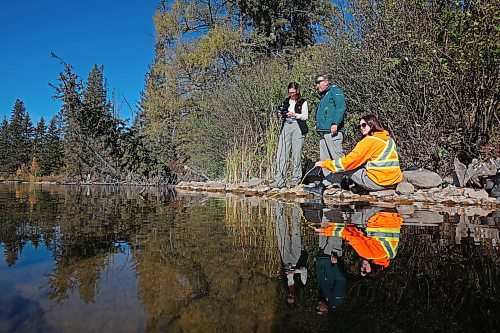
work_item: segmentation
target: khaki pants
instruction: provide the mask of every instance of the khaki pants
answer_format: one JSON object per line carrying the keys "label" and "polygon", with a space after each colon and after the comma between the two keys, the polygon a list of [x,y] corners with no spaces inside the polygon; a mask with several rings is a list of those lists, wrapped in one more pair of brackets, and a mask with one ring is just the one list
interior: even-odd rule
{"label": "khaki pants", "polygon": [[[325,160],[330,159],[334,160],[345,156],[342,148],[343,138],[343,132],[339,132],[334,136],[330,133],[320,133],[320,160]],[[323,168],[323,173],[325,177],[323,183],[326,187],[333,183],[337,183],[340,181],[340,177],[337,181],[334,180],[333,173],[327,169]]]}
{"label": "khaki pants", "polygon": [[357,169],[350,177],[353,182],[360,186],[369,191],[377,191],[387,189],[391,189],[395,187],[394,185],[387,186],[385,187],[381,185],[376,184],[374,181],[369,178],[364,167],[360,167],[362,168]]}
{"label": "khaki pants", "polygon": [[292,123],[285,123],[279,137],[276,159],[277,162],[275,180],[278,186],[285,186],[286,173],[290,151],[292,152],[292,183],[298,184],[300,181],[302,176],[301,161],[302,150],[305,138],[301,131],[296,121]]}

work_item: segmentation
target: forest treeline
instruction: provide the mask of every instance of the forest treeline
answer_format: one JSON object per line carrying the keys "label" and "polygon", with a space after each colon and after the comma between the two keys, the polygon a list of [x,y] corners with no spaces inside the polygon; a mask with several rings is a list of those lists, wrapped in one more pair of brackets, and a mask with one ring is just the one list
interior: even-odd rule
{"label": "forest treeline", "polygon": [[[204,178],[240,181],[255,177],[269,178],[274,172],[275,149],[280,126],[275,114],[277,106],[285,96],[287,82],[298,81],[313,113],[307,123],[313,128],[315,106],[318,100],[312,83],[318,73],[330,73],[346,94],[347,110],[346,150],[359,139],[355,126],[362,115],[373,113],[380,117],[397,139],[403,169],[422,167],[447,175],[452,170],[454,157],[467,164],[474,158],[486,159],[499,156],[500,145],[498,101],[499,94],[500,8],[494,0],[453,1],[449,0],[320,0],[316,1],[304,0],[170,0],[159,2],[154,18],[156,32],[155,57],[146,76],[144,89],[130,124],[118,117],[118,104],[109,98],[103,67],[96,65],[84,81],[62,60],[64,69],[54,87],[56,96],[62,103],[60,112],[46,125],[43,119],[34,127],[22,101],[16,101],[10,121],[4,119],[1,129],[0,154],[3,162],[0,172],[4,175],[38,175],[63,174],[70,178],[85,179],[173,182],[179,179]],[[303,161],[318,159],[317,137],[312,130],[306,139]]]}

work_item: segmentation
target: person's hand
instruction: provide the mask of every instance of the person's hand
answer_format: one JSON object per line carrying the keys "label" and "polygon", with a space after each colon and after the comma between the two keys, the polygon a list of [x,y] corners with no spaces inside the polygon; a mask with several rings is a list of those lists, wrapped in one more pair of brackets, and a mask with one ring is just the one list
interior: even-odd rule
{"label": "person's hand", "polygon": [[322,161],[318,161],[315,163],[315,167],[322,167]]}
{"label": "person's hand", "polygon": [[291,111],[290,110],[287,114],[288,117],[292,118],[296,118],[296,113]]}
{"label": "person's hand", "polygon": [[336,135],[338,131],[338,126],[335,124],[334,123],[331,127],[331,131],[332,135]]}
{"label": "person's hand", "polygon": [[338,257],[333,255],[331,255],[330,258],[330,262],[333,264],[337,264],[338,262]]}

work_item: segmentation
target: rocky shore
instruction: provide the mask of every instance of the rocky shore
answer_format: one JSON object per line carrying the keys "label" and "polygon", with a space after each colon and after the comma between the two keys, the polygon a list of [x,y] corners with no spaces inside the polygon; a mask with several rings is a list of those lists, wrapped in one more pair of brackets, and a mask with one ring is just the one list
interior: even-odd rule
{"label": "rocky shore", "polygon": [[323,198],[315,197],[303,189],[308,186],[303,184],[290,188],[270,188],[263,179],[254,178],[249,181],[235,184],[214,181],[204,182],[180,182],[175,186],[178,191],[226,193],[247,196],[257,196],[269,198],[279,198],[300,201],[312,199],[323,199],[324,203],[333,205],[354,202],[364,202],[384,206],[406,205],[419,207],[431,205],[437,208],[446,206],[451,207],[455,206],[462,207],[481,207],[489,211],[500,210],[500,200],[493,197],[484,189],[455,186],[443,181],[440,176],[433,172],[424,170],[404,171],[404,180],[398,185],[396,189],[373,192],[363,195],[356,194],[336,187],[330,187],[323,193]]}

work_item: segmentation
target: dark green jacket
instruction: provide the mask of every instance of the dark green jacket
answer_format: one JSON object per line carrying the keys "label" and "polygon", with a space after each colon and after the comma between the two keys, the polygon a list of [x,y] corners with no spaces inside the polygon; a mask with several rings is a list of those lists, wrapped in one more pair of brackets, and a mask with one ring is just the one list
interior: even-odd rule
{"label": "dark green jacket", "polygon": [[317,107],[316,118],[316,130],[318,133],[331,131],[331,126],[334,124],[338,125],[338,130],[344,132],[344,116],[346,109],[345,97],[343,92],[338,86],[331,86],[321,94],[321,99]]}
{"label": "dark green jacket", "polygon": [[339,262],[336,266],[331,264],[329,255],[326,257],[316,257],[316,271],[317,279],[322,296],[325,298],[329,306],[333,308],[338,307],[344,304],[344,300],[347,281],[341,269],[340,257]]}

